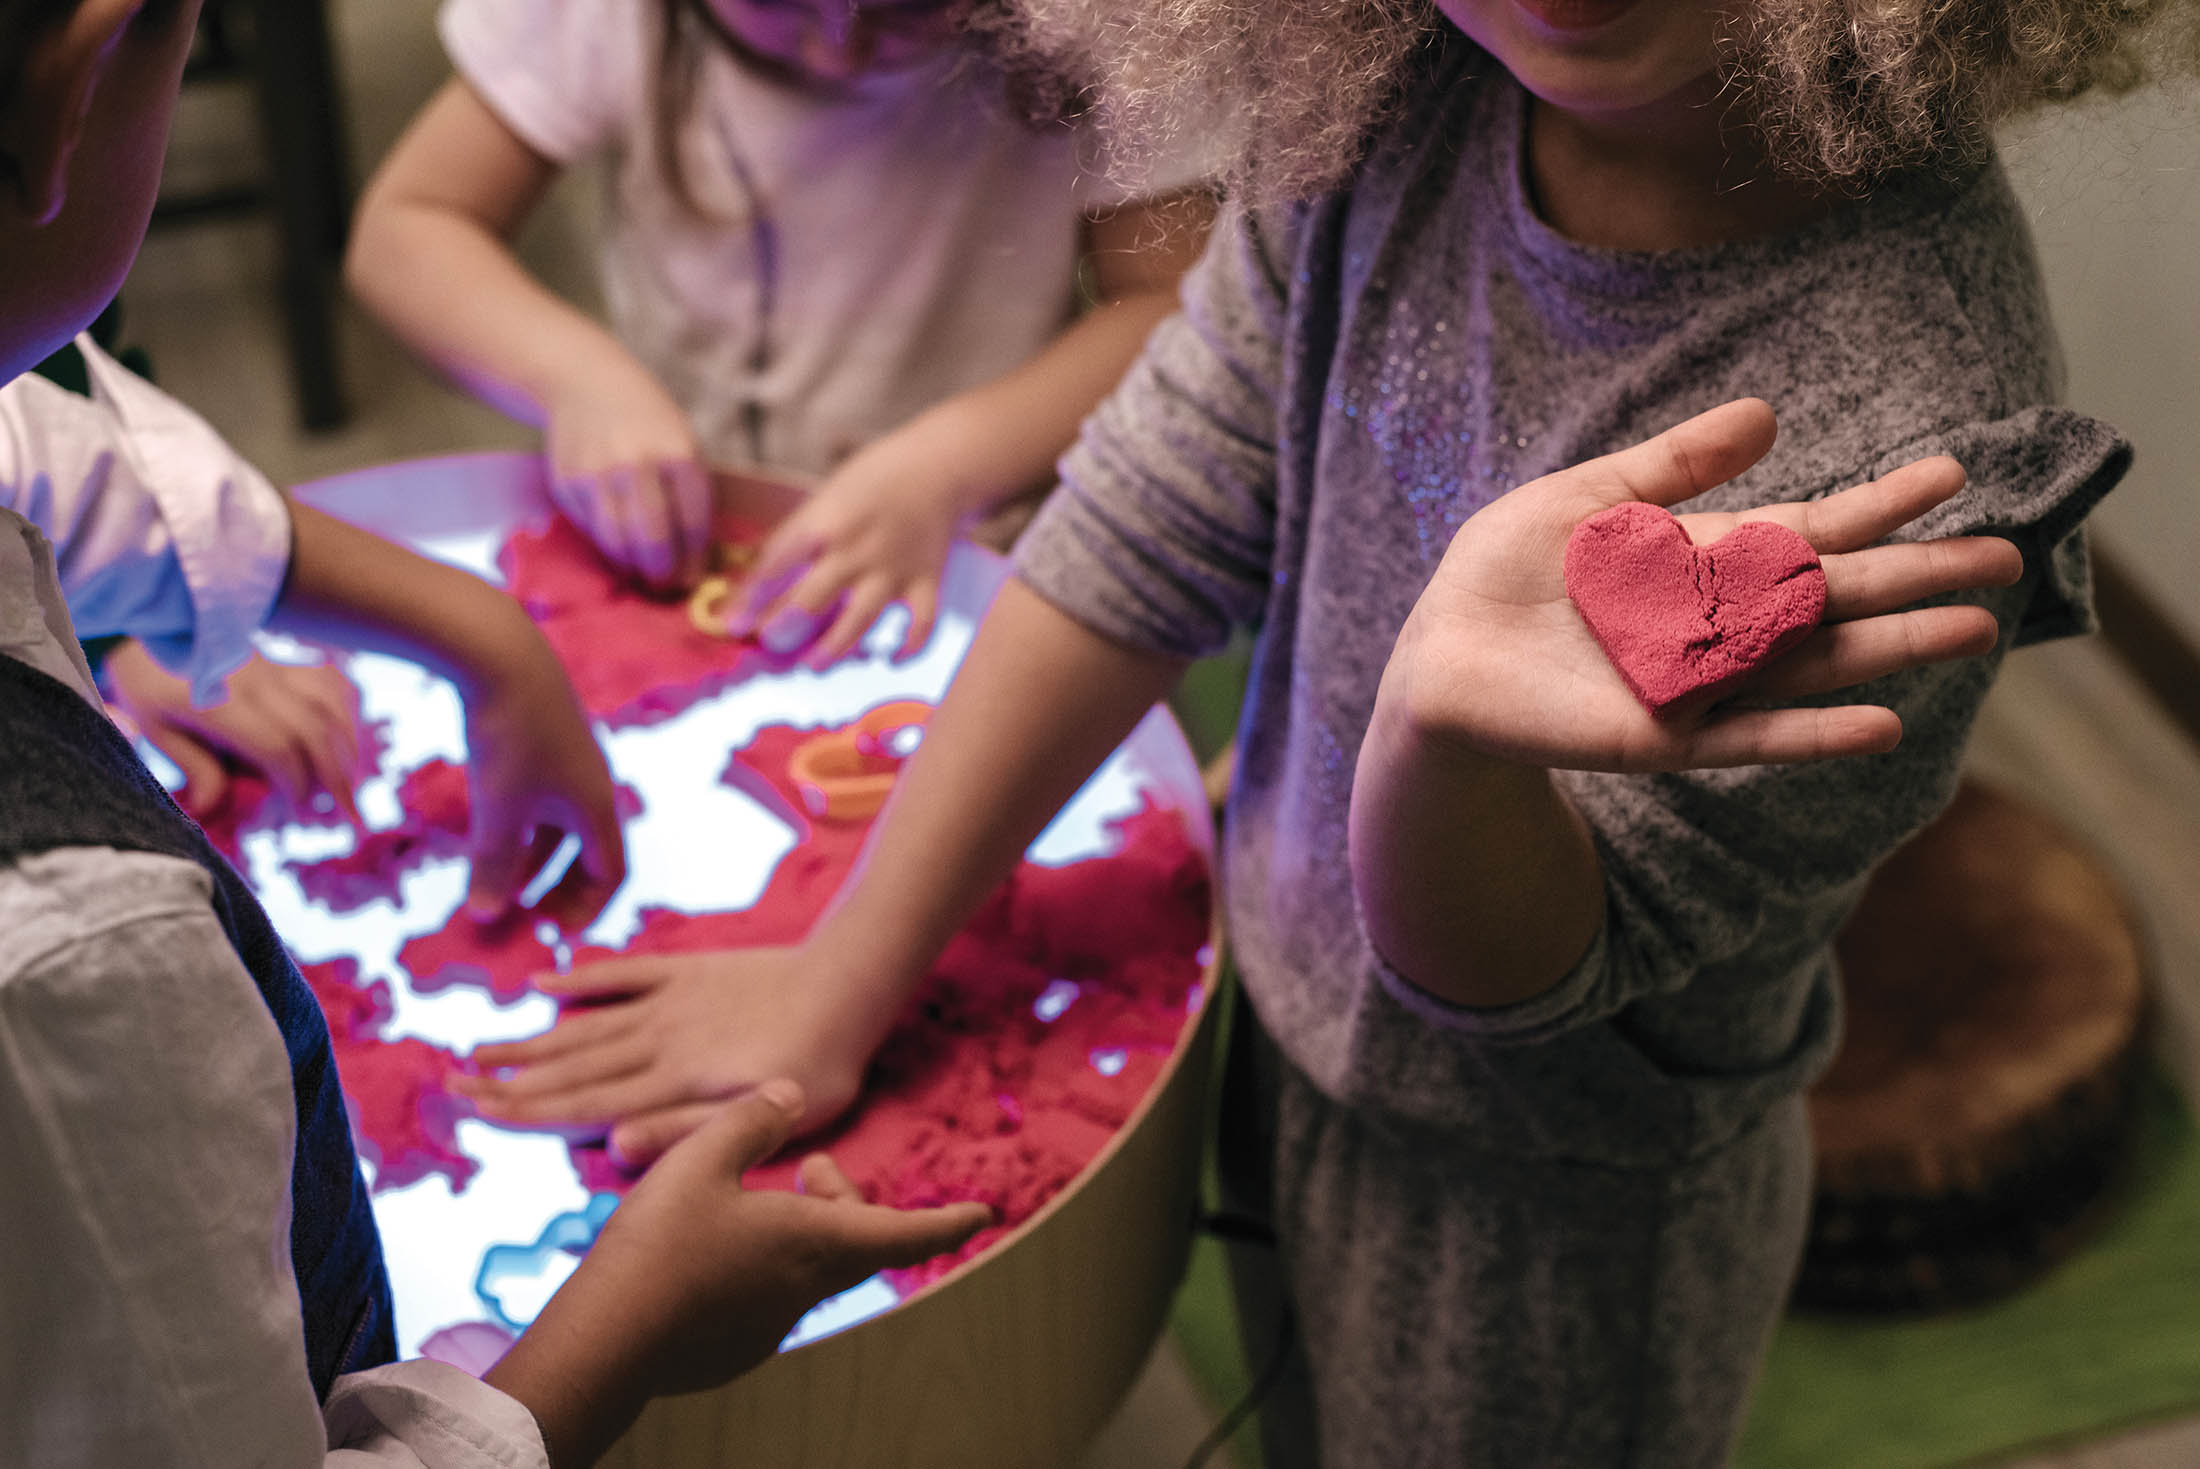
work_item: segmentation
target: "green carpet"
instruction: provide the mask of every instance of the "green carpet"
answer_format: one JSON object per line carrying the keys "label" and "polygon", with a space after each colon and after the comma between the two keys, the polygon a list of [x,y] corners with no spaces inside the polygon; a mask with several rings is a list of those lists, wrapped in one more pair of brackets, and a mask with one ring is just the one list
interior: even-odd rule
{"label": "green carpet", "polygon": [[[2166,1078],[2150,1085],[2133,1167],[2116,1212],[2095,1239],[2045,1279],[2004,1303],[1975,1312],[1930,1320],[1878,1323],[1796,1317],[1778,1332],[1736,1463],[1738,1469],[1915,1469],[1990,1460],[2057,1443],[2095,1438],[2132,1424],[2200,1411],[2200,1136],[2186,1107]],[[1240,1351],[1221,1248],[1202,1240],[1176,1307],[1173,1328],[1189,1367],[1219,1411],[1240,1397],[1249,1376]],[[1232,1443],[1240,1469],[1257,1469],[1249,1430]]]}
{"label": "green carpet", "polygon": [[2200,1143],[2190,1113],[2167,1079],[2156,1078],[2149,1088],[2134,1164],[2115,1213],[2094,1240],[2046,1278],[2003,1303],[1968,1314],[1887,1324],[1792,1318],[1778,1332],[1737,1463],[1741,1469],[1908,1469],[1998,1458],[2059,1441],[2089,1439],[2141,1421],[2200,1411]]}

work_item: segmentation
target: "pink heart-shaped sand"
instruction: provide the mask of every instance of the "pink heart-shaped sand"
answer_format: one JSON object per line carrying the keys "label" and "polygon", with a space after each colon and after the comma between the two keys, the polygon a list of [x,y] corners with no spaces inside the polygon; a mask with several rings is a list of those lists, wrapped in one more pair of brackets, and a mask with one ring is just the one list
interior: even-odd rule
{"label": "pink heart-shaped sand", "polygon": [[1593,634],[1633,692],[1655,714],[1688,697],[1730,686],[1790,647],[1816,627],[1823,614],[1826,592],[1824,571],[1805,538],[1771,522],[1749,521],[1710,545],[1696,546],[1671,513],[1652,505],[1630,501],[1583,521],[1571,534],[1563,561],[1566,588]]}

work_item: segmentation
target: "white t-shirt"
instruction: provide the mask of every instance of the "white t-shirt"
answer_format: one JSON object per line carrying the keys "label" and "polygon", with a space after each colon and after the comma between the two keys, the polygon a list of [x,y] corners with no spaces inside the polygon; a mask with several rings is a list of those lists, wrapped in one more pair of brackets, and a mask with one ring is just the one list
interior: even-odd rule
{"label": "white t-shirt", "polygon": [[[863,79],[853,94],[815,97],[755,75],[716,44],[704,56],[680,144],[691,188],[709,219],[685,211],[657,166],[653,112],[660,22],[655,0],[448,0],[440,16],[444,43],[459,73],[526,143],[560,166],[608,153],[603,280],[613,328],[686,410],[709,458],[816,474],[932,403],[1009,371],[1055,337],[1072,316],[1083,216],[1126,200],[1092,153],[1089,130],[1027,124],[1007,109],[996,74],[953,55],[909,71]],[[1141,192],[1168,192],[1198,176],[1156,168]]]}

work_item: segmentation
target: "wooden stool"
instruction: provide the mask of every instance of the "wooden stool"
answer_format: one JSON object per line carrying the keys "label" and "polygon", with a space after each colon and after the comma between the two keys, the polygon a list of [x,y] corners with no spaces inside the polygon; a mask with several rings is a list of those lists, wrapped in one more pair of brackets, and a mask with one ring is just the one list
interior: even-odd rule
{"label": "wooden stool", "polygon": [[1977,1303],[2022,1284],[2062,1257],[2086,1231],[2127,1150],[2143,1053],[2143,951],[2132,909],[2097,859],[2034,810],[1986,788],[1966,783],[1947,812],[1881,867],[1837,944],[1848,1011],[1844,1045],[1809,1099],[1818,1155],[1818,1195],[1795,1299],[1805,1306],[1878,1310],[1922,1310]]}

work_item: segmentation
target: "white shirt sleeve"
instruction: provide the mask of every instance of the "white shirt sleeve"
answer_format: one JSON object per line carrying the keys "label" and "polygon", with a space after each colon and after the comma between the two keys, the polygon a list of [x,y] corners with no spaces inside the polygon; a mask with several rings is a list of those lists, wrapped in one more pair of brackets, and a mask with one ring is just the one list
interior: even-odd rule
{"label": "white shirt sleeve", "polygon": [[210,878],[194,864],[150,854],[72,847],[0,865],[0,1240],[0,1464],[184,1469],[327,1464],[541,1469],[548,1462],[533,1420],[519,1404],[463,1373],[428,1361],[400,1364],[340,1379],[323,1414],[310,1385],[288,1244],[294,1112],[286,1053],[276,1025],[209,908]]}
{"label": "white shirt sleeve", "polygon": [[653,69],[654,4],[636,0],[447,0],[439,15],[439,30],[447,53],[458,73],[523,141],[552,162],[567,167],[621,139],[641,116]]}
{"label": "white shirt sleeve", "polygon": [[250,654],[250,636],[268,619],[287,573],[290,554],[290,515],[281,494],[203,419],[110,359],[87,337],[78,337],[94,391],[88,399],[28,373],[0,388],[0,506],[15,510],[50,540],[63,594],[80,635],[136,635],[165,664],[191,682],[194,698],[203,703],[217,697],[221,680]]}

